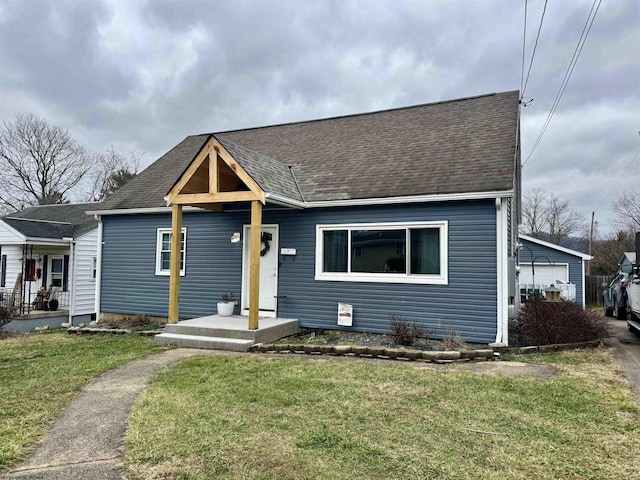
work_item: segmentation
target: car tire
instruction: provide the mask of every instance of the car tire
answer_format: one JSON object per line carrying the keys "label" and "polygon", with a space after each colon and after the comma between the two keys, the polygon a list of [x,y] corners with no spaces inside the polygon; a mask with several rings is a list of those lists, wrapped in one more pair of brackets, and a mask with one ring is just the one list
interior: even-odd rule
{"label": "car tire", "polygon": [[612,315],[612,311],[611,309],[607,307],[606,302],[604,305],[604,316],[607,317],[611,317]]}

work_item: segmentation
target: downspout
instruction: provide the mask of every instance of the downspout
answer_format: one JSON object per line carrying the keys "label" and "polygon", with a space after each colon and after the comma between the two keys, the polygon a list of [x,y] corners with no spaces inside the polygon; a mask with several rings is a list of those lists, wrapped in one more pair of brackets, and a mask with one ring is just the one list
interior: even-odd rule
{"label": "downspout", "polygon": [[507,221],[506,200],[499,198],[495,198],[496,214],[496,254],[497,258],[496,262],[497,274],[497,296],[496,343],[503,343],[508,344],[508,307],[507,303],[508,287],[508,273],[507,256],[508,244],[506,236],[507,230]]}
{"label": "downspout", "polygon": [[101,277],[103,234],[103,225],[100,215],[94,215],[98,223],[97,240],[96,263],[95,299],[95,308],[96,320],[100,321],[101,293]]}
{"label": "downspout", "polygon": [[581,274],[582,286],[581,291],[582,289],[582,296],[581,294],[582,300],[582,305],[583,309],[586,308],[585,287],[585,260],[581,258]]}

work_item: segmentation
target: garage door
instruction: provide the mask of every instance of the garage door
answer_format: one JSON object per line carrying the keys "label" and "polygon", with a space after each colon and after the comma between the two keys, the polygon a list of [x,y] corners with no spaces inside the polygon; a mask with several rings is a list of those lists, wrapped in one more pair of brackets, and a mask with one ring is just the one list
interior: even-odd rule
{"label": "garage door", "polygon": [[[568,282],[568,265],[535,264],[535,283],[545,285],[555,284],[559,280],[566,283]],[[519,283],[527,283],[532,284],[534,281],[531,264],[520,263],[520,270]]]}

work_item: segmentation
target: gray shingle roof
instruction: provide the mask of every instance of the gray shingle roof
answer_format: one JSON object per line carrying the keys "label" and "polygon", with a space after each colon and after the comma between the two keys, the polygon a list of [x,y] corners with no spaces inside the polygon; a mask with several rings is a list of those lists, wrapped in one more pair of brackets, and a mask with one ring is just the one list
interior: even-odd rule
{"label": "gray shingle roof", "polygon": [[518,120],[518,91],[500,93],[370,113],[188,137],[140,174],[103,203],[102,209],[136,208],[166,206],[163,198],[195,157],[211,135],[215,136],[266,192],[279,194],[297,200],[301,198],[289,167],[293,167],[305,201],[357,199],[420,195],[502,191],[513,189]]}
{"label": "gray shingle roof", "polygon": [[223,137],[214,136],[224,147],[239,163],[242,167],[261,187],[266,192],[274,192],[296,200],[303,200],[296,184],[290,168],[286,165],[271,158],[237,144]]}
{"label": "gray shingle roof", "polygon": [[78,204],[47,205],[31,207],[8,215],[2,218],[3,221],[27,237],[38,238],[61,239],[65,237],[77,237],[97,227],[97,222],[93,216],[86,215],[86,211],[100,208],[100,203],[84,203]]}

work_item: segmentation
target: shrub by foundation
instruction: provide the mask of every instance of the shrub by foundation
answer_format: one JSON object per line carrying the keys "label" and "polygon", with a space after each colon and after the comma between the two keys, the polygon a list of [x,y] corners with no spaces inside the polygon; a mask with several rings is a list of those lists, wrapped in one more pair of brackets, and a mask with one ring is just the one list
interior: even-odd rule
{"label": "shrub by foundation", "polygon": [[607,337],[606,320],[599,312],[586,310],[572,301],[548,302],[540,300],[534,300],[525,304],[521,310],[519,317],[519,330],[523,343],[539,345],[583,342],[595,340],[601,340]]}
{"label": "shrub by foundation", "polygon": [[428,335],[426,330],[414,322],[410,323],[403,317],[398,315],[390,315],[391,331],[392,331],[391,335],[396,345],[410,346],[414,344],[417,339],[421,339],[428,340]]}
{"label": "shrub by foundation", "polygon": [[460,350],[466,348],[466,344],[458,332],[452,329],[448,331],[442,340],[443,349],[446,351],[455,350]]}

